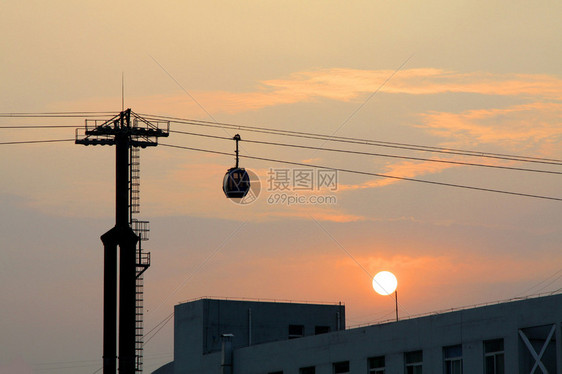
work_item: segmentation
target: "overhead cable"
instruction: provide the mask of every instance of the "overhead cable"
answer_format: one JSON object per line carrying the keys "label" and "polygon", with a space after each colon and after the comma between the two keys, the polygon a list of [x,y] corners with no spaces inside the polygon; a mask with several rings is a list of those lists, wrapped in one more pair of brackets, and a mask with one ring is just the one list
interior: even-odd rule
{"label": "overhead cable", "polygon": [[[290,165],[309,167],[334,170],[348,173],[386,178],[400,180],[422,183],[449,187],[504,194],[525,197],[535,198],[556,201],[562,201],[562,198],[540,195],[515,192],[510,191],[487,188],[463,185],[450,183],[433,181],[404,177],[394,176],[390,175],[343,168],[336,168],[323,165],[319,165],[266,158],[247,155],[240,155],[239,157],[250,159],[279,163]],[[166,144],[159,144],[168,147],[215,154],[230,156],[231,158],[231,153],[176,145]]]}
{"label": "overhead cable", "polygon": [[[339,149],[321,147],[317,147],[301,145],[284,143],[253,140],[245,138],[243,141],[247,143],[251,143],[267,145],[287,147],[334,152],[361,155],[381,157],[402,159],[450,164],[464,166],[473,166],[490,168],[510,170],[562,175],[562,172],[546,170],[533,169],[495,165],[446,160],[440,159],[433,159],[396,155],[367,152]],[[171,133],[176,133],[180,134],[219,139],[232,141],[232,138],[227,137],[196,133],[174,130],[170,130]]]}
{"label": "overhead cable", "polygon": [[98,117],[109,116],[113,116],[116,114],[113,112],[103,112],[83,111],[81,112],[77,111],[72,112],[30,112],[26,113],[22,112],[18,113],[0,113],[0,118],[61,118],[70,117],[68,118],[81,117],[88,117],[93,116]]}
{"label": "overhead cable", "polygon": [[57,139],[53,140],[36,140],[16,141],[4,142],[0,142],[0,145],[24,144],[32,144],[45,143],[66,142],[75,141],[75,139]]}
{"label": "overhead cable", "polygon": [[75,128],[78,126],[74,125],[19,125],[21,126],[15,125],[11,125],[13,126],[0,126],[0,129],[43,129],[64,128]]}
{"label": "overhead cable", "polygon": [[514,161],[562,165],[562,160],[558,159],[544,158],[495,153],[449,148],[428,146],[384,141],[327,135],[296,131],[273,129],[224,123],[185,119],[163,116],[154,116],[143,114],[147,119],[164,120],[179,124],[207,127],[216,128],[224,128],[277,135],[337,142],[384,147],[417,151],[440,153],[466,156],[490,158]]}

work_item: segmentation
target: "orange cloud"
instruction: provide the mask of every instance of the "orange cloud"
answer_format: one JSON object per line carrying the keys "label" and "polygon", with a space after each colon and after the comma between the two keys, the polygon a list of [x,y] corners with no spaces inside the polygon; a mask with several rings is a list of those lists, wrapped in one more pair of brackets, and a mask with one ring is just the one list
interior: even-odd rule
{"label": "orange cloud", "polygon": [[[234,113],[257,110],[266,107],[327,99],[347,102],[357,98],[361,95],[377,91],[398,94],[425,95],[451,92],[458,93],[472,93],[486,95],[519,96],[541,98],[558,100],[562,99],[562,79],[553,76],[534,74],[497,74],[482,72],[461,73],[439,69],[429,68],[406,69],[398,72],[389,80],[395,72],[391,70],[367,70],[335,68],[295,72],[284,79],[263,80],[253,91],[245,92],[213,91],[190,91],[190,93],[208,113]],[[157,95],[146,97],[127,97],[127,106],[142,107],[144,111],[149,111],[159,113],[208,116],[184,91],[174,95]],[[79,107],[83,110],[88,108],[113,107],[120,104],[119,98],[91,99],[81,103],[58,103],[57,108]]]}
{"label": "orange cloud", "polygon": [[[381,174],[402,178],[413,178],[420,175],[433,174],[454,166],[450,164],[430,162],[429,161],[423,162],[405,161],[400,163],[388,165],[385,170],[380,173]],[[338,187],[339,191],[345,191],[374,188],[386,186],[400,181],[400,179],[379,177],[381,178],[370,180],[359,184],[347,185],[339,185]]]}
{"label": "orange cloud", "polygon": [[[285,79],[268,80],[261,82],[261,88],[258,92],[237,94],[218,93],[214,98],[224,102],[227,111],[246,108],[252,110],[260,107],[317,100],[321,98],[342,101],[349,101],[363,94],[377,91],[417,95],[437,94],[449,92],[512,96],[521,95],[557,99],[562,99],[562,80],[548,75],[514,74],[496,74],[480,72],[466,73],[459,73],[429,68],[411,69],[400,71],[390,80],[385,82],[394,72],[390,70],[363,70],[334,68],[294,73]],[[228,103],[236,103],[236,108]]]}
{"label": "orange cloud", "polygon": [[504,108],[473,110],[460,113],[453,113],[435,112],[422,115],[423,127],[438,136],[480,143],[506,143],[520,146],[544,142],[548,143],[560,141],[560,137],[562,133],[562,123],[560,119],[562,115],[562,104],[556,103],[543,103],[537,102]]}
{"label": "orange cloud", "polygon": [[542,97],[554,99],[562,98],[561,80],[555,77],[546,75],[518,74],[495,74],[483,72],[461,73],[452,72],[436,69],[425,69],[426,74],[420,74],[416,69],[397,74],[382,90],[386,92],[413,94],[434,94],[450,92],[465,93],[473,93],[487,95],[515,96],[516,95]]}
{"label": "orange cloud", "polygon": [[268,212],[264,212],[264,216],[269,217],[297,218],[306,219],[314,219],[318,221],[323,221],[343,223],[362,221],[367,220],[367,217],[356,215],[343,213],[335,209],[326,208],[324,209],[320,208],[300,207],[294,206],[289,209],[279,210],[272,210]]}

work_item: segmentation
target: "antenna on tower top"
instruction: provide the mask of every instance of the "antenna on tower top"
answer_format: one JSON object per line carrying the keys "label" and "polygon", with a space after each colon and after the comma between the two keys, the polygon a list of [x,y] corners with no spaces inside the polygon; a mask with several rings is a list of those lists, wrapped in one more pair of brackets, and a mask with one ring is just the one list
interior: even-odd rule
{"label": "antenna on tower top", "polygon": [[122,70],[122,110],[123,112],[125,107],[124,102],[124,73]]}

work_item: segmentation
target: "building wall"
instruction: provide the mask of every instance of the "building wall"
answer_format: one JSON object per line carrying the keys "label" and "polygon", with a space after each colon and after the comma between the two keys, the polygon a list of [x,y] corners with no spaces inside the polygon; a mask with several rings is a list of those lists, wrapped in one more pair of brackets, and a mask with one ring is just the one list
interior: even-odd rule
{"label": "building wall", "polygon": [[233,343],[235,349],[246,346],[288,339],[289,335],[289,325],[302,326],[305,336],[314,335],[316,326],[326,326],[332,331],[343,330],[345,326],[344,306],[338,305],[325,305],[290,303],[281,303],[206,299],[197,301],[203,304],[203,325],[204,329],[203,350],[204,354],[221,351],[221,335],[226,333],[235,335]]}
{"label": "building wall", "polygon": [[175,306],[174,327],[174,362],[175,372],[182,373],[199,372],[204,373],[215,372],[220,365],[221,334],[233,334],[233,346],[235,350],[246,346],[289,339],[289,325],[304,326],[304,336],[314,335],[317,326],[327,327],[332,331],[345,330],[345,309],[343,305],[327,305],[292,303],[281,303],[208,299],[203,299]]}
{"label": "building wall", "polygon": [[[203,361],[202,359],[203,355],[203,325],[204,321],[203,314],[203,303],[199,302],[186,303],[175,306],[174,323],[174,368],[175,372],[201,372]],[[183,368],[189,368],[189,371],[179,371]]]}
{"label": "building wall", "polygon": [[[554,324],[556,330],[544,361],[549,360],[550,372],[562,374],[562,346],[561,341],[562,305],[562,295],[550,296],[440,314],[396,322],[338,331],[326,334],[240,347],[234,350],[233,374],[265,374],[282,370],[284,374],[297,374],[302,367],[315,366],[317,374],[332,374],[334,362],[349,361],[351,373],[367,373],[368,357],[385,356],[386,364],[386,374],[404,374],[404,352],[423,350],[423,372],[432,374],[443,373],[444,364],[443,347],[462,345],[463,372],[471,374],[484,373],[484,340],[503,338],[506,374],[529,373],[535,361],[521,338],[519,329],[527,333],[538,354],[545,342],[541,340]],[[191,355],[189,363],[181,358],[186,353],[175,350],[175,373],[221,373],[220,352]],[[193,342],[201,346],[201,341],[194,337]],[[177,340],[176,344],[187,341],[183,338]],[[242,340],[246,338],[242,333]],[[237,339],[236,333],[233,342]]]}

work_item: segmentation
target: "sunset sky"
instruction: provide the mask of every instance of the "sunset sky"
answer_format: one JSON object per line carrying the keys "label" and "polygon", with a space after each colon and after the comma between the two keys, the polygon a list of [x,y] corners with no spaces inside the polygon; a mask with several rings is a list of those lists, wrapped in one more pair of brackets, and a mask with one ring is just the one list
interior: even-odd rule
{"label": "sunset sky", "polygon": [[[242,155],[562,199],[562,3],[558,1],[396,1],[382,0],[332,1],[95,1],[7,1],[0,6],[0,113],[93,111],[120,112],[122,75],[125,83],[125,106],[138,113],[337,136],[559,160],[551,165],[412,151],[273,135],[240,130]],[[336,190],[288,191],[289,195],[335,197],[334,204],[270,204],[275,194],[267,184],[272,172],[306,167],[243,158],[240,164],[260,176],[261,192],[255,203],[240,206],[226,199],[221,188],[223,174],[234,164],[234,157],[161,146],[141,150],[141,219],[150,220],[152,264],[145,276],[145,331],[150,330],[172,313],[175,303],[204,296],[345,303],[348,326],[393,319],[394,299],[374,293],[370,278],[383,269],[397,275],[401,317],[562,290],[562,202],[339,172]],[[0,239],[0,373],[93,373],[101,366],[103,248],[99,237],[114,225],[114,148],[85,146],[63,143],[0,146]],[[245,143],[245,139],[403,156],[553,171],[559,174],[507,170]],[[173,359],[173,322],[168,323],[145,347],[145,373]],[[52,129],[0,129],[1,142],[49,139],[74,139],[74,128]],[[173,133],[160,143],[234,153],[234,142]],[[48,125],[84,125],[84,118],[0,118],[1,126]],[[236,131],[171,124],[171,129],[231,138]]]}

